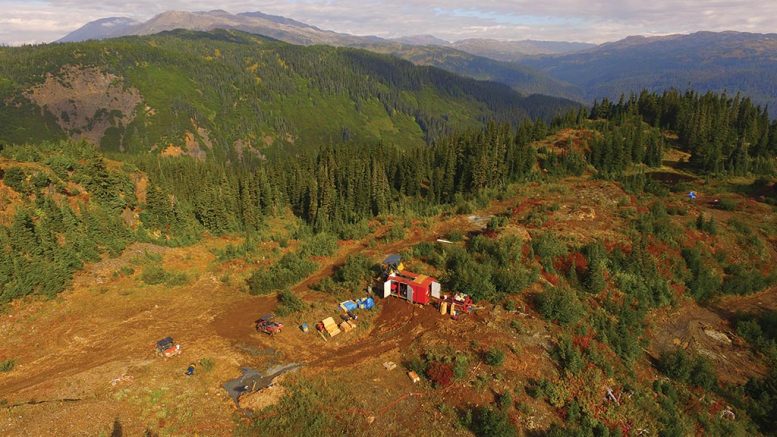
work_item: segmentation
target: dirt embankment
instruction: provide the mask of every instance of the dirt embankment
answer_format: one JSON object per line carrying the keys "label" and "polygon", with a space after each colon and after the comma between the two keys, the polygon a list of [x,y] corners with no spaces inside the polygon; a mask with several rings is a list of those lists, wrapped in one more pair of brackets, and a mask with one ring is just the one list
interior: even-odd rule
{"label": "dirt embankment", "polygon": [[137,106],[143,101],[139,90],[124,86],[122,78],[94,67],[66,65],[55,75],[49,74],[43,83],[32,88],[25,93],[26,97],[53,116],[61,128],[72,137],[85,140],[99,145],[105,134],[112,127],[120,128],[125,127],[134,120]]}
{"label": "dirt embankment", "polygon": [[654,359],[659,357],[662,352],[681,349],[704,356],[714,364],[719,379],[725,383],[744,384],[750,377],[766,375],[768,369],[764,362],[754,354],[751,347],[735,333],[735,328],[729,320],[738,313],[760,313],[764,310],[777,310],[777,288],[773,287],[758,293],[747,296],[727,296],[707,307],[703,307],[692,301],[684,302],[676,308],[658,310],[652,318],[648,336],[650,340],[649,353]]}

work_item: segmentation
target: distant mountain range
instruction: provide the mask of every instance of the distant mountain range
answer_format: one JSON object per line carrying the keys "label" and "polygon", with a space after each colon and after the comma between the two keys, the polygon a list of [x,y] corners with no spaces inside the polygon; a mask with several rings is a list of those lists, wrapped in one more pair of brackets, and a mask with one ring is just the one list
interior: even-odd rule
{"label": "distant mountain range", "polygon": [[[191,12],[171,11],[160,14],[145,22],[139,22],[126,18],[111,18],[93,21],[56,42],[74,42],[105,39],[123,36],[155,34],[167,30],[182,29],[206,31],[217,29],[234,29],[270,37],[293,44],[310,45],[319,44],[337,46],[359,47],[382,53],[388,53],[421,65],[435,66],[451,72],[481,80],[491,80],[506,84],[524,95],[539,94],[582,100],[583,93],[574,86],[560,82],[530,68],[485,57],[455,48],[458,43],[453,43],[431,36],[420,36],[388,40],[373,36],[357,36],[324,30],[292,19],[255,12],[232,14],[219,10],[203,12]],[[516,47],[526,47],[526,53],[513,52],[513,56],[518,57],[539,53],[562,53],[561,47],[580,48],[571,43],[532,41],[516,42]],[[475,48],[474,40],[466,40],[461,42]],[[542,51],[541,47],[547,47],[547,51]]]}
{"label": "distant mountain range", "polygon": [[57,41],[58,42],[77,42],[96,39],[104,39],[129,35],[135,27],[139,26],[141,23],[132,19],[124,17],[109,17],[90,22]]}
{"label": "distant mountain range", "polygon": [[217,29],[234,29],[270,37],[291,43],[308,45],[321,44],[340,46],[348,46],[359,44],[397,43],[416,46],[438,46],[461,50],[476,55],[503,61],[514,61],[531,55],[550,54],[564,54],[595,47],[595,44],[529,40],[519,41],[502,41],[487,39],[466,39],[452,43],[431,35],[422,35],[403,37],[389,40],[373,36],[358,36],[324,30],[317,27],[288,18],[256,12],[233,14],[221,10],[199,12],[169,11],[158,15],[145,22],[139,22],[128,18],[116,17],[103,19],[88,23],[79,29],[65,36],[56,42],[77,42],[93,39],[105,39],[119,36],[148,35],[168,30],[181,29],[207,31]]}
{"label": "distant mountain range", "polygon": [[732,32],[707,32],[659,37],[634,36],[618,41],[599,45],[571,42],[533,41],[502,41],[490,39],[469,39],[451,42],[429,35],[415,35],[390,40],[372,36],[357,36],[325,30],[292,19],[255,12],[234,14],[218,10],[205,12],[165,12],[143,23],[124,18],[108,18],[90,23],[59,40],[67,42],[110,38],[129,35],[147,35],[180,28],[192,30],[234,29],[270,37],[293,44],[359,47],[382,53],[388,53],[421,65],[435,66],[463,76],[503,83],[523,94],[537,93],[589,102],[605,97],[617,98],[622,93],[638,92],[643,89],[658,91],[669,88],[736,93],[743,93],[762,105],[777,106],[777,34],[759,34]]}
{"label": "distant mountain range", "polygon": [[119,36],[146,35],[177,29],[208,31],[216,29],[233,29],[258,34],[291,43],[305,45],[322,44],[340,46],[381,41],[380,38],[367,36],[363,37],[323,30],[316,27],[287,18],[255,12],[232,14],[222,10],[198,12],[170,11],[158,15],[145,22],[139,22],[125,18],[114,18],[92,22],[65,36],[57,42],[77,42],[93,39],[105,39]]}
{"label": "distant mountain range", "polygon": [[418,46],[434,46],[447,47],[479,56],[501,61],[510,62],[519,61],[529,56],[543,55],[568,54],[578,52],[596,47],[596,44],[575,42],[522,40],[518,41],[509,41],[490,39],[473,38],[450,42],[431,35],[416,35],[391,39],[394,41],[403,44]]}
{"label": "distant mountain range", "polygon": [[480,80],[486,80],[498,82],[506,85],[523,94],[541,94],[566,98],[583,102],[584,94],[577,86],[555,79],[540,71],[522,64],[500,61],[486,57],[474,55],[454,48],[430,45],[417,45],[381,42],[382,43],[362,44],[355,46],[375,52],[390,54],[412,62],[417,65],[424,65],[437,67],[461,75]]}
{"label": "distant mountain range", "polygon": [[757,103],[777,108],[777,34],[759,34],[735,32],[700,32],[688,35],[675,35],[660,37],[631,37],[573,54],[540,56],[523,59],[522,63],[545,73],[558,80],[574,84],[582,90],[586,100],[607,97],[617,98],[622,93],[637,92],[642,89],[658,91],[671,88],[734,93],[738,92],[750,97]]}

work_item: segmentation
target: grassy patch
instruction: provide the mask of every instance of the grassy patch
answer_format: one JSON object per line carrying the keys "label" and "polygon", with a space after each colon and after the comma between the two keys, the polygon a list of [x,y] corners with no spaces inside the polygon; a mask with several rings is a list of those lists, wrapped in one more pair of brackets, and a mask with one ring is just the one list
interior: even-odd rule
{"label": "grassy patch", "polygon": [[204,372],[208,372],[212,371],[215,366],[215,361],[211,358],[202,358],[199,362],[200,367],[202,368]]}
{"label": "grassy patch", "polygon": [[141,280],[148,285],[155,285],[164,284],[168,286],[180,286],[188,284],[190,281],[190,276],[183,272],[166,272],[161,266],[155,265],[145,265],[141,274]]}
{"label": "grassy patch", "polygon": [[296,436],[352,435],[354,429],[358,429],[357,421],[361,419],[359,415],[350,414],[335,417],[337,405],[350,405],[348,393],[336,387],[331,387],[324,384],[302,381],[288,387],[288,391],[278,405],[269,407],[261,412],[254,421],[247,425],[241,424],[236,431],[237,436],[273,435]]}

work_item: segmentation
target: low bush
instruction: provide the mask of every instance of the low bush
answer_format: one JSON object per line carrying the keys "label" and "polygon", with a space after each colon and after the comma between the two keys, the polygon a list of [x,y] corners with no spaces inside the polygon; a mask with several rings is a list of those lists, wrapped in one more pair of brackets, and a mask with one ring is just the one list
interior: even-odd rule
{"label": "low bush", "polygon": [[350,224],[346,224],[339,226],[336,230],[339,238],[343,240],[356,240],[361,239],[365,237],[372,232],[367,221],[363,220],[356,223]]}
{"label": "low bush", "polygon": [[354,290],[362,287],[372,278],[375,273],[374,269],[375,265],[370,259],[362,255],[352,255],[347,258],[344,264],[335,271],[334,280],[339,285],[347,289]]}
{"label": "low bush", "polygon": [[575,323],[583,315],[583,308],[582,304],[573,290],[565,288],[550,288],[542,294],[538,296],[538,310],[546,320],[553,321],[563,325]]}
{"label": "low bush", "polygon": [[516,430],[513,426],[506,412],[485,406],[480,406],[471,411],[471,422],[468,424],[471,431],[478,437],[510,437],[517,436]]}
{"label": "low bush", "polygon": [[164,283],[167,278],[167,273],[161,266],[155,265],[148,265],[143,268],[141,275],[141,279],[145,284],[150,285],[156,285]]}
{"label": "low bush", "polygon": [[696,223],[696,228],[701,231],[707,233],[711,235],[715,235],[717,231],[717,227],[713,217],[709,217],[711,218],[705,220],[703,213],[698,216]]}
{"label": "low bush", "polygon": [[278,299],[279,305],[276,310],[276,314],[282,317],[290,315],[301,311],[305,309],[306,305],[303,301],[292,292],[288,290],[283,290],[278,295]]}
{"label": "low bush", "polygon": [[485,363],[492,366],[501,366],[504,361],[505,355],[503,351],[497,347],[493,347],[484,353],[483,359]]}
{"label": "low bush", "polygon": [[338,248],[337,241],[338,241],[336,236],[328,233],[323,232],[317,234],[312,237],[302,245],[301,252],[302,256],[320,256],[318,257],[330,256],[336,252]]}
{"label": "low bush", "polygon": [[453,230],[448,233],[447,238],[449,241],[456,242],[462,241],[464,238],[464,234],[462,231],[458,230]]}
{"label": "low bush", "polygon": [[734,294],[743,295],[753,293],[763,289],[775,282],[775,275],[768,276],[762,274],[756,269],[742,265],[730,265],[725,270],[726,275],[722,285],[722,292],[725,294]]}
{"label": "low bush", "polygon": [[767,435],[774,433],[777,428],[777,396],[777,367],[773,367],[767,376],[763,378],[749,380],[745,387],[745,393],[751,398],[748,402],[748,413],[753,419],[759,427],[761,431]]}
{"label": "low bush", "polygon": [[407,369],[415,372],[419,375],[425,375],[428,367],[430,363],[422,356],[414,356],[405,362],[404,364]]}
{"label": "low bush", "polygon": [[765,311],[759,314],[737,315],[735,323],[737,334],[748,341],[755,349],[767,357],[768,360],[777,363],[777,311]]}
{"label": "low bush", "polygon": [[562,336],[558,343],[552,351],[551,355],[558,363],[560,367],[565,373],[576,374],[582,369],[584,364],[582,356],[579,350],[575,346],[572,341],[568,336]]}
{"label": "low bush", "polygon": [[143,282],[148,285],[156,285],[163,284],[170,286],[177,286],[186,285],[190,280],[189,276],[186,273],[182,272],[171,273],[166,271],[159,265],[149,265],[144,266],[144,267],[140,277]]}
{"label": "low bush", "polygon": [[311,288],[317,291],[328,293],[333,293],[337,292],[339,288],[331,277],[325,277],[320,281],[314,284],[313,284]]}
{"label": "low bush", "polygon": [[648,214],[641,215],[636,224],[636,229],[643,234],[650,234],[672,246],[676,246],[681,238],[682,232],[677,226],[673,224],[664,204],[661,202],[654,202],[651,206]]}
{"label": "low bush", "polygon": [[712,366],[708,360],[701,356],[691,356],[681,349],[673,352],[666,352],[661,355],[658,362],[658,369],[663,373],[673,379],[709,390],[718,382]]}
{"label": "low bush", "polygon": [[241,437],[274,435],[272,436],[326,436],[349,435],[358,427],[357,419],[363,423],[363,419],[357,415],[352,415],[348,417],[340,417],[333,409],[332,405],[345,405],[349,399],[346,393],[333,385],[327,385],[319,382],[301,381],[288,384],[285,393],[278,404],[266,408],[249,421],[240,421],[234,434]]}
{"label": "low bush", "polygon": [[542,264],[546,271],[551,272],[555,271],[553,266],[553,262],[555,258],[563,256],[567,254],[568,250],[566,245],[552,233],[545,233],[532,241],[532,246],[535,254],[539,256]]}
{"label": "low bush", "polygon": [[5,185],[11,188],[19,193],[24,193],[27,191],[25,186],[26,176],[25,172],[21,168],[17,167],[13,167],[6,169],[3,175],[3,181]]}
{"label": "low bush", "polygon": [[497,404],[499,408],[503,411],[507,411],[513,406],[514,402],[513,395],[508,391],[503,392],[505,393],[500,394],[497,400]]}
{"label": "low bush", "polygon": [[401,240],[405,237],[406,232],[403,224],[399,222],[395,222],[384,236],[384,240],[387,242],[391,242]]}
{"label": "low bush", "polygon": [[262,294],[267,294],[282,289],[299,281],[311,274],[316,269],[316,264],[309,260],[295,253],[288,253],[270,268],[256,271],[248,278],[247,282],[250,293],[255,295]]}
{"label": "low bush", "polygon": [[501,215],[492,216],[487,224],[487,229],[489,230],[496,231],[500,230],[506,226],[509,222],[508,217]]}
{"label": "low bush", "polygon": [[224,247],[225,248],[212,250],[212,253],[216,256],[217,260],[222,262],[242,258],[254,251],[256,247],[254,243],[248,238],[241,244],[229,244]]}
{"label": "low bush", "polygon": [[0,361],[0,372],[9,372],[13,370],[15,366],[15,360],[11,359],[5,359],[7,360]]}
{"label": "low bush", "polygon": [[721,198],[717,204],[717,208],[722,210],[729,211],[733,211],[737,209],[738,204],[736,200],[728,198]]}
{"label": "low bush", "polygon": [[35,172],[31,178],[31,185],[37,189],[47,188],[51,184],[51,180],[47,174],[43,172]]}
{"label": "low bush", "polygon": [[449,364],[443,363],[439,361],[432,361],[427,367],[425,373],[434,386],[438,388],[443,388],[448,386],[452,383],[454,376],[454,372],[452,366]]}
{"label": "low bush", "polygon": [[690,280],[686,281],[686,285],[696,300],[703,302],[708,300],[720,292],[722,282],[720,278],[710,266],[710,263],[705,261],[702,251],[698,246],[694,248],[686,248],[682,250],[682,255],[691,274]]}
{"label": "low bush", "polygon": [[552,405],[556,407],[560,407],[564,405],[568,394],[566,392],[561,384],[555,384],[549,380],[545,379],[539,380],[530,380],[525,389],[527,394],[533,398],[539,400],[546,399]]}
{"label": "low bush", "polygon": [[166,277],[164,283],[169,286],[182,286],[190,283],[191,279],[189,275],[183,272],[170,273],[168,272]]}
{"label": "low bush", "polygon": [[465,377],[469,371],[470,365],[469,357],[466,355],[458,353],[455,357],[453,361],[453,371],[455,379],[461,379]]}

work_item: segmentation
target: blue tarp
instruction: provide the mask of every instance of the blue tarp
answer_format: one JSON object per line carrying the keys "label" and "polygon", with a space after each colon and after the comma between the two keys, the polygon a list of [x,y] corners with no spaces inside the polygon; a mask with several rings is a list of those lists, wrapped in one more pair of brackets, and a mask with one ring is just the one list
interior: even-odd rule
{"label": "blue tarp", "polygon": [[350,300],[340,303],[339,307],[345,311],[353,311],[357,309],[362,309],[371,310],[375,305],[375,300],[371,297],[364,298],[358,299],[356,301]]}
{"label": "blue tarp", "polygon": [[384,264],[391,266],[391,265],[396,266],[400,265],[401,259],[400,255],[396,254],[391,254],[384,260]]}
{"label": "blue tarp", "polygon": [[345,311],[352,311],[358,308],[358,306],[355,301],[350,300],[349,301],[341,302],[340,307],[345,309]]}

